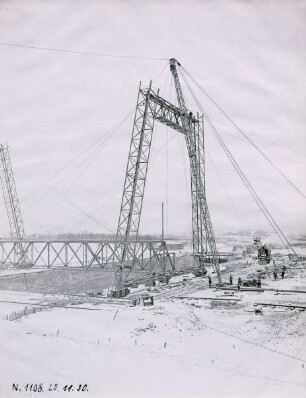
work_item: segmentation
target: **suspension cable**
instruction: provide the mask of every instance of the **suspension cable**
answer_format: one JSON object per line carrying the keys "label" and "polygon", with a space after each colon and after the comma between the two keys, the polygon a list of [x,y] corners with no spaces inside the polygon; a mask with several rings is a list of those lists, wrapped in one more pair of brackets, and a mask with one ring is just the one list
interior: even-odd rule
{"label": "suspension cable", "polygon": [[270,213],[245,175],[230,151],[222,139],[216,128],[202,106],[192,89],[189,83],[183,73],[180,73],[183,79],[195,102],[199,108],[206,120],[217,140],[220,145],[241,179],[244,184],[250,193],[265,217],[277,235],[284,246],[289,248],[295,256],[297,256],[296,252],[274,219]]}
{"label": "suspension cable", "polygon": [[[35,192],[41,190],[42,187],[46,185],[50,185],[49,182],[59,175],[65,170],[67,169],[85,155],[86,155],[86,158],[82,160],[80,164],[74,168],[73,172],[91,156],[100,146],[105,144],[124,122],[131,116],[134,111],[134,106],[129,112],[118,124],[114,126],[109,130],[108,130],[104,136],[100,137],[92,144],[86,149],[77,155],[58,170],[47,179],[38,186],[32,190],[29,194],[24,197],[23,200],[24,201],[31,197]],[[158,79],[168,66],[166,64],[153,79]],[[72,173],[69,171],[67,176],[62,178],[62,179],[54,184],[57,185],[65,179]],[[46,195],[44,193],[43,197]],[[92,151],[92,153],[89,152]]]}
{"label": "suspension cable", "polygon": [[39,50],[54,52],[69,53],[90,56],[97,56],[101,57],[120,58],[137,59],[148,60],[153,60],[168,61],[168,58],[163,58],[143,56],[128,55],[122,54],[115,54],[95,52],[81,51],[80,51],[65,49],[47,47],[28,45],[15,43],[1,42],[0,43],[1,46],[12,47]]}
{"label": "suspension cable", "polygon": [[198,83],[196,81],[190,74],[186,69],[181,66],[182,69],[186,74],[200,90],[217,108],[225,117],[239,132],[265,159],[291,186],[305,199],[306,199],[306,195],[283,173],[269,158],[249,137],[237,124],[221,107],[212,97],[211,95],[206,92],[202,86]]}
{"label": "suspension cable", "polygon": [[[75,172],[81,166],[90,158],[97,153],[98,150],[105,146],[105,145],[115,133],[117,133],[122,124],[132,115],[133,111],[132,110],[114,127],[107,132],[104,136],[100,138],[92,145],[89,148],[78,155],[63,167],[47,180],[40,185],[43,186],[47,184],[49,185],[49,189],[37,199],[31,205],[27,207],[25,211],[29,210],[49,194],[55,186],[56,186],[66,179],[70,174]],[[81,157],[86,153],[86,157],[81,160],[81,161],[74,169],[64,176],[53,185],[48,184],[50,180],[51,180],[59,174],[69,166]],[[27,197],[31,195],[41,187],[36,187]]]}
{"label": "suspension cable", "polygon": [[242,219],[238,211],[227,187],[218,170],[212,157],[208,151],[206,154],[206,155],[210,161],[211,164],[214,170],[216,175],[224,189],[228,197],[231,207],[240,223],[240,226],[244,225],[243,224]]}

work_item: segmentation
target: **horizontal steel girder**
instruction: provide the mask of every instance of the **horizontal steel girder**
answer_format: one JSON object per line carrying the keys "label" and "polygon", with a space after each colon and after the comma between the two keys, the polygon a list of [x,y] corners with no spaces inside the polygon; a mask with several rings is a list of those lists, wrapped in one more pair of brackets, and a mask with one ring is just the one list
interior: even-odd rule
{"label": "horizontal steel girder", "polygon": [[[124,243],[119,243],[115,241],[84,241],[80,240],[68,241],[53,240],[55,241],[31,240],[23,240],[22,244],[27,256],[28,262],[24,263],[18,252],[20,240],[0,240],[0,264],[10,264],[16,266],[27,266],[45,267],[49,268],[54,267],[82,267],[87,268],[92,267],[111,268],[114,263],[120,264],[121,258],[117,255],[118,245],[121,250]],[[168,250],[163,253],[160,248],[164,245],[164,241],[139,241],[135,242],[130,242],[135,245],[136,251],[137,266],[134,268],[148,271],[157,267],[160,269],[161,255],[169,256]],[[174,259],[168,257],[167,267],[174,270]]]}

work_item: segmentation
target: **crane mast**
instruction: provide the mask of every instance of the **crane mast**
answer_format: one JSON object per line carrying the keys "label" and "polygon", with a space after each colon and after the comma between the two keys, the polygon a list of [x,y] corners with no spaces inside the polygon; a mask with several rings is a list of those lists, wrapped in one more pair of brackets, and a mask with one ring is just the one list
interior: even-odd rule
{"label": "crane mast", "polygon": [[[185,124],[185,139],[189,155],[191,171],[191,186],[192,208],[193,247],[194,260],[201,266],[207,256],[207,248],[209,248],[212,263],[217,274],[219,284],[222,283],[219,264],[218,254],[212,225],[206,198],[205,183],[205,164],[204,141],[204,128],[194,129],[190,127],[194,119],[191,111],[188,115],[189,117],[183,119]],[[169,59],[170,65],[170,69],[174,79],[178,104],[182,114],[186,115],[188,113],[184,98],[183,93],[178,74],[177,67],[181,65],[175,58]]]}
{"label": "crane mast", "polygon": [[170,71],[171,71],[174,78],[174,80],[176,91],[179,108],[184,112],[187,112],[187,108],[185,102],[182,90],[180,83],[176,65],[181,66],[181,65],[176,59],[172,58],[169,60],[170,64]]}

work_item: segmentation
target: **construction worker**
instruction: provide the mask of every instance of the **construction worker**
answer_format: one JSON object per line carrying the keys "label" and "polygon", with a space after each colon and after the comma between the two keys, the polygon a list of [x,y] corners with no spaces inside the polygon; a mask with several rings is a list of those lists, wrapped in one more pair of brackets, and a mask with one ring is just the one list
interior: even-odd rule
{"label": "construction worker", "polygon": [[241,277],[239,277],[238,280],[238,285],[241,286],[242,282]]}
{"label": "construction worker", "polygon": [[257,283],[257,287],[260,288],[261,288],[261,280],[259,276]]}
{"label": "construction worker", "polygon": [[233,279],[231,274],[230,273],[229,282],[231,286],[233,283]]}
{"label": "construction worker", "polygon": [[286,270],[282,269],[281,276],[282,279],[284,279],[285,271]]}
{"label": "construction worker", "polygon": [[274,280],[278,279],[278,276],[276,270],[274,270],[273,273]]}
{"label": "construction worker", "polygon": [[209,288],[211,288],[212,282],[210,274],[208,277]]}

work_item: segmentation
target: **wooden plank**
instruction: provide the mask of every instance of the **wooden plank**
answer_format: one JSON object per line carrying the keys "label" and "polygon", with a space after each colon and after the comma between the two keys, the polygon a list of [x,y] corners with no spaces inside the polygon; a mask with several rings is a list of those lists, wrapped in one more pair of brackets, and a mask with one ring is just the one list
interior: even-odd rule
{"label": "wooden plank", "polygon": [[254,306],[266,306],[279,307],[283,307],[296,309],[297,308],[306,310],[306,306],[298,305],[279,304],[275,303],[255,303]]}
{"label": "wooden plank", "polygon": [[[239,291],[258,291],[262,292],[267,291],[273,291],[281,293],[306,293],[306,290],[292,289],[287,289],[269,288],[264,288],[248,287],[244,287],[241,286],[240,290],[239,288]],[[237,287],[236,286],[234,287],[221,287],[218,289],[223,290],[227,290],[236,291],[238,290]]]}
{"label": "wooden plank", "polygon": [[199,297],[181,296],[175,296],[174,298],[182,299],[203,300],[210,300],[227,301],[242,301],[242,299],[240,298],[230,298],[208,297]]}

